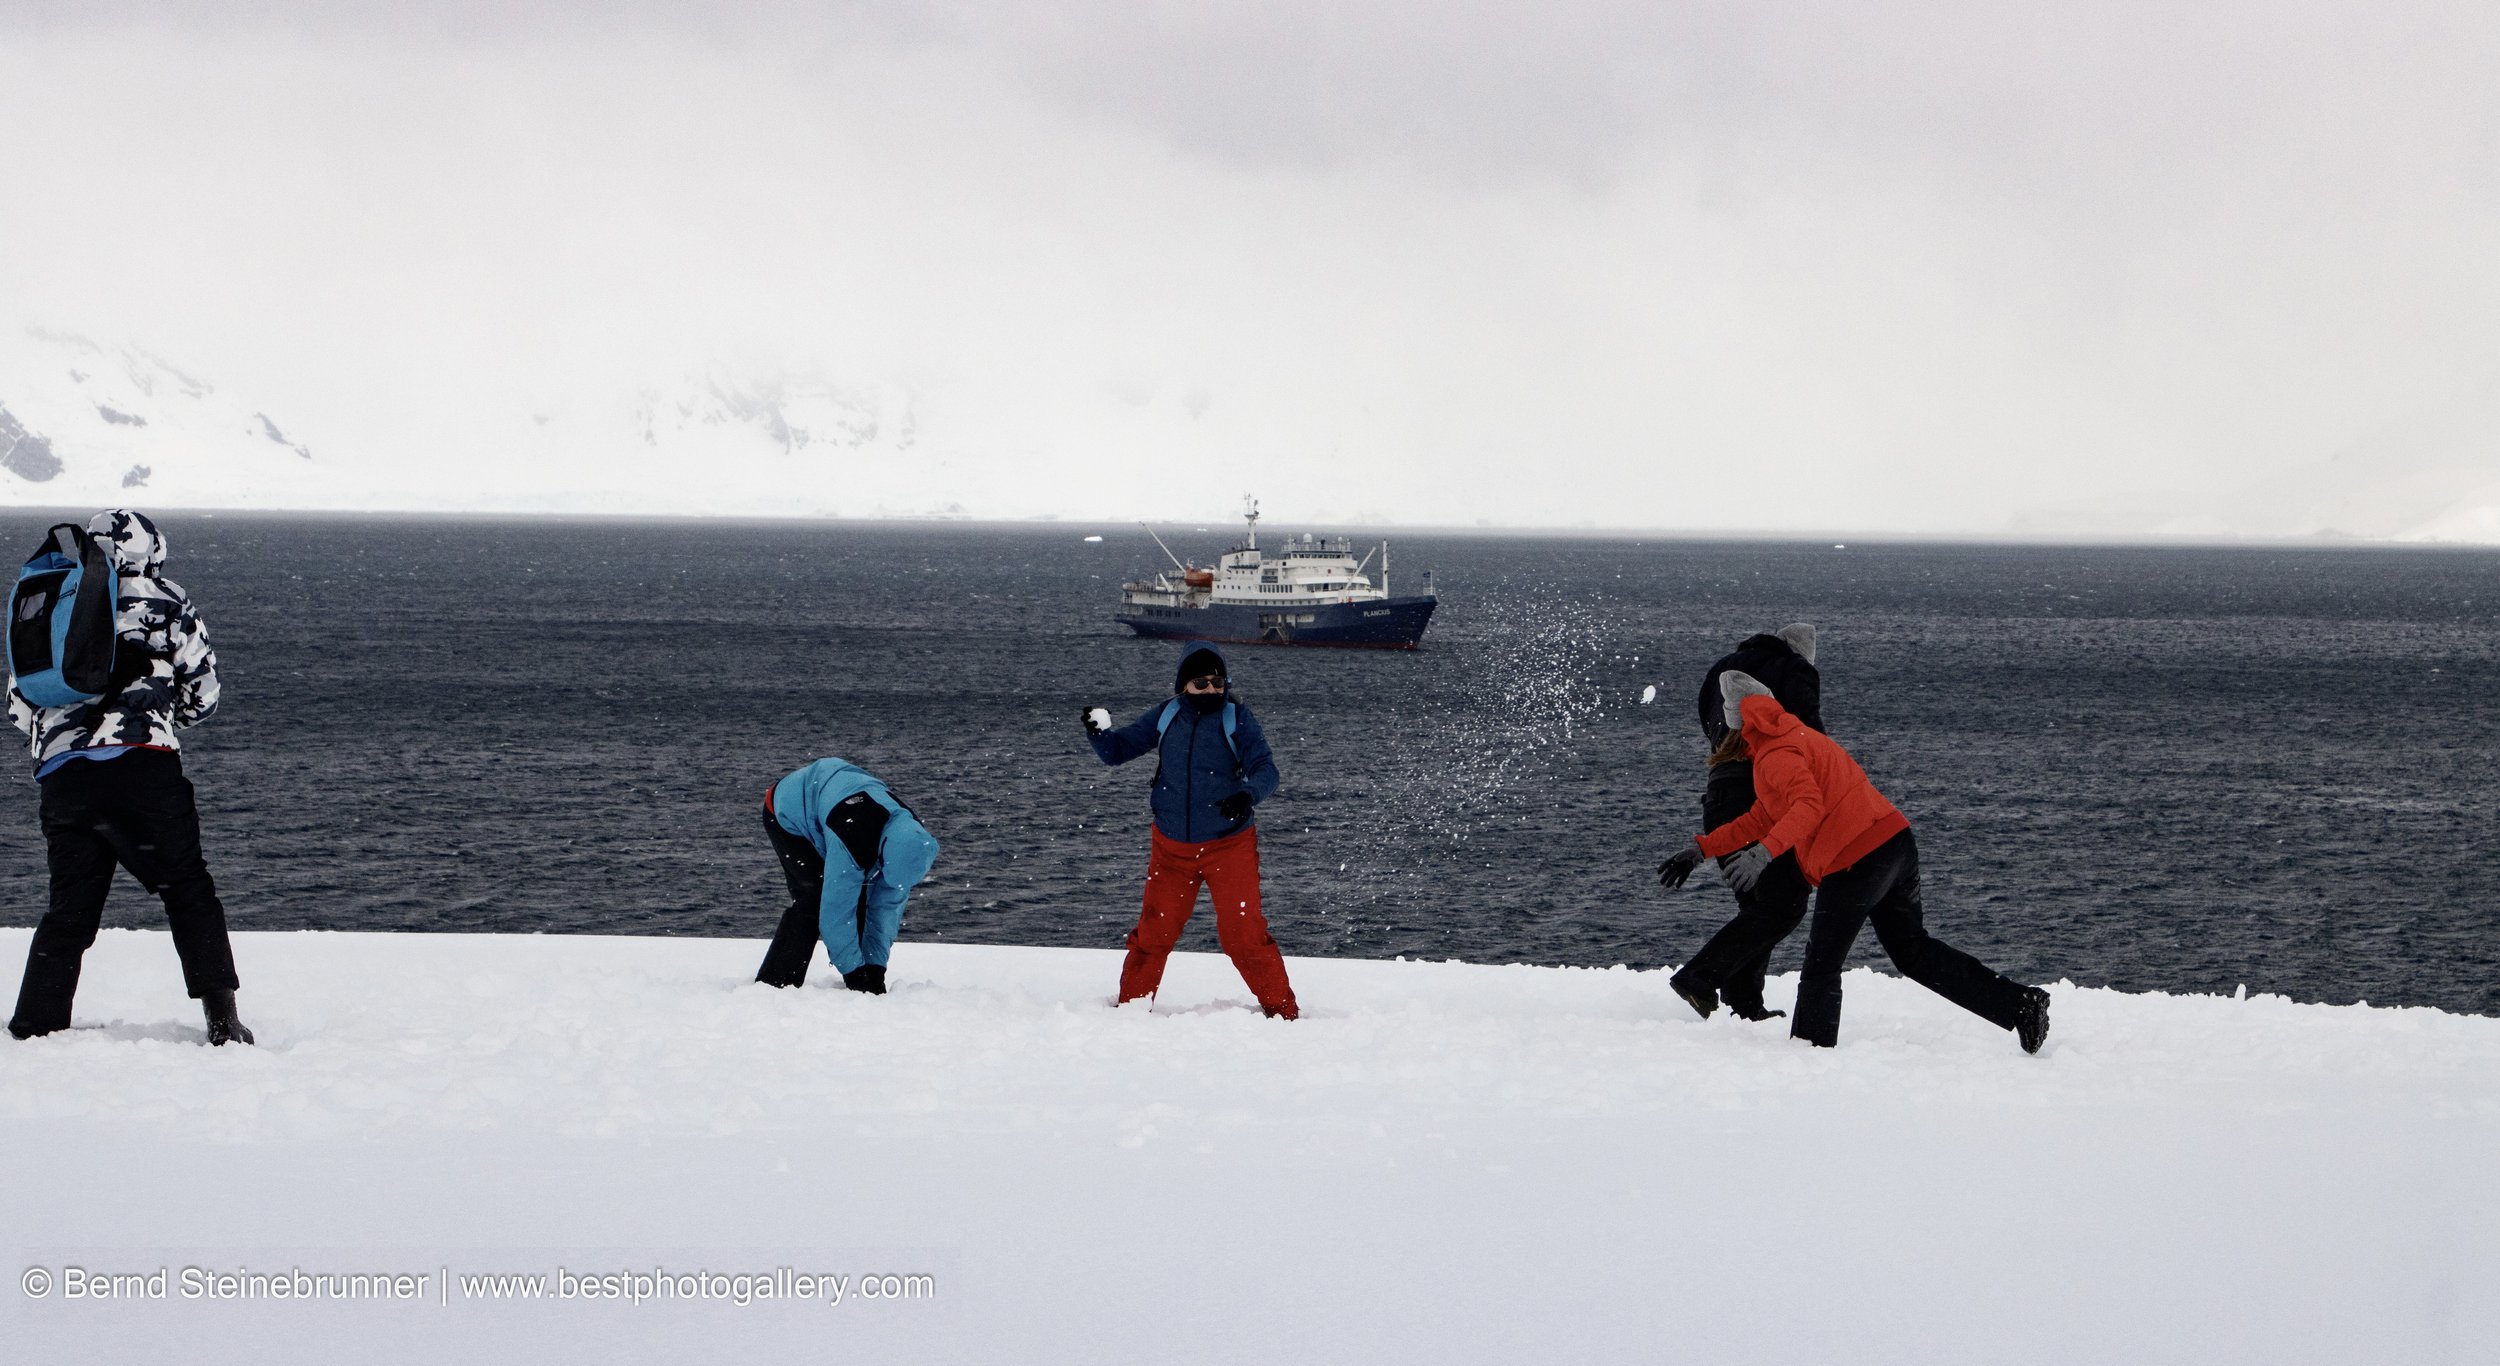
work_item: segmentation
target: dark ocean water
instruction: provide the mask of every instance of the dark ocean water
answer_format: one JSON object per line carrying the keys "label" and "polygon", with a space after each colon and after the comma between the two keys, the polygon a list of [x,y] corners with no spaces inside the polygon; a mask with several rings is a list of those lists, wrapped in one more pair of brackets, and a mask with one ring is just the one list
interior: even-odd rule
{"label": "dark ocean water", "polygon": [[[1417,654],[1235,649],[1235,681],[1265,722],[1286,782],[1261,815],[1269,917],[1288,953],[1642,966],[1680,962],[1733,908],[1716,882],[1667,897],[1651,867],[1695,825],[1703,751],[1691,710],[1701,670],[1743,635],[1799,618],[1820,624],[1827,721],[1919,828],[1932,929],[2019,979],[2182,991],[2249,990],[2500,1014],[2500,554],[2485,552],[1716,543],[1411,535],[1395,539],[1400,575],[1436,569],[1444,606]],[[1109,621],[1119,582],[1157,562],[1142,532],[1103,528],[407,520],[173,515],[160,519],[223,663],[224,710],[188,740],[214,869],[237,927],[767,936],[784,895],[757,817],[768,784],[806,759],[837,753],[885,775],[944,841],[938,875],[913,898],[905,939],[1116,947],[1133,917],[1146,849],[1145,765],[1105,770],[1083,742],[1079,708],[1100,702],[1125,719],[1167,695],[1176,647],[1131,639]],[[31,924],[44,902],[33,784],[0,783],[0,923]],[[0,546],[31,548],[49,517],[0,511]],[[155,905],[124,880],[108,923],[157,925]],[[1222,526],[1180,539],[1203,556],[1229,539]],[[1184,947],[1214,947],[1202,916]]]}

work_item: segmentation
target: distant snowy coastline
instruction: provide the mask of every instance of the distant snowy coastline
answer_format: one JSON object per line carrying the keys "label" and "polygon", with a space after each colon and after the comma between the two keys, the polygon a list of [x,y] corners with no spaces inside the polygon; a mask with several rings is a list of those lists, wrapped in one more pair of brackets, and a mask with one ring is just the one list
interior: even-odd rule
{"label": "distant snowy coastline", "polygon": [[[108,930],[90,956],[72,1033],[0,1048],[0,1129],[14,1155],[0,1198],[17,1266],[143,1263],[493,1271],[755,1259],[938,1270],[937,1303],[863,1308],[457,1303],[434,1307],[80,1304],[0,1290],[0,1328],[44,1359],[135,1360],[208,1336],[276,1361],[341,1349],[364,1361],[417,1361],[529,1340],[550,1360],[828,1345],[869,1360],[1749,1360],[1804,1353],[1853,1362],[2477,1361],[2499,1333],[2500,1020],[2436,1012],[2056,987],[2054,1035],[2040,1057],[1899,978],[1852,972],[1842,1048],[1808,1051],[1771,1026],[1691,1018],[1656,972],[1295,959],[1305,1020],[1262,1020],[1221,957],[1181,954],[1153,1011],[1109,1008],[1115,951],[902,944],[891,997],[755,986],[759,942],[587,937],[240,933],[236,948],[258,1049],[208,1050],[162,933]],[[0,962],[23,957],[22,929],[0,931]]]}
{"label": "distant snowy coastline", "polygon": [[[1503,528],[1475,519],[1488,505],[1429,482],[1408,484],[1393,502],[1328,458],[1339,438],[1244,416],[1199,390],[1005,395],[979,386],[840,374],[826,368],[711,365],[559,393],[536,394],[523,373],[513,393],[463,399],[427,394],[418,413],[378,417],[366,399],[326,392],[269,395],[143,345],[50,328],[0,328],[0,505],[57,507],[138,503],[161,509],[419,514],[1122,522],[1234,498],[1244,480],[1292,497],[1274,510],[1313,525],[1430,527],[1472,522],[1484,530],[1727,536],[1964,539],[2064,542],[2500,544],[2500,494],[2481,460],[2443,457],[2401,478],[2373,474],[2363,496],[2341,497],[2350,461],[2266,481],[2305,492],[2296,507],[2233,494],[2224,513],[2132,498],[2115,507],[1936,508],[1942,520],[1924,528],[1704,525],[1644,529],[1639,500],[1573,507],[1568,523],[1506,502]],[[1173,471],[1186,468],[1229,471],[1200,494],[1174,490]],[[2437,451],[2477,449],[2483,428],[2467,423]],[[1694,511],[1680,501],[1647,508],[1662,522]],[[1779,516],[1776,505],[1747,504],[1747,515]]]}

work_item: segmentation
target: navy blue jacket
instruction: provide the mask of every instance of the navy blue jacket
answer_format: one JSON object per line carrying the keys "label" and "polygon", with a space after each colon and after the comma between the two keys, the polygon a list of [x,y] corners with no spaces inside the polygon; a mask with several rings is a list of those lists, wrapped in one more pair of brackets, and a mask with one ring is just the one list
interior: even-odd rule
{"label": "navy blue jacket", "polygon": [[[1255,802],[1263,802],[1277,790],[1281,780],[1261,728],[1246,704],[1228,696],[1224,699],[1237,709],[1232,746],[1226,743],[1220,707],[1200,712],[1186,697],[1158,743],[1156,726],[1168,702],[1158,701],[1134,721],[1092,737],[1093,748],[1104,763],[1115,766],[1154,752],[1160,760],[1150,799],[1155,825],[1166,837],[1191,844],[1218,839],[1251,827],[1255,819],[1227,820],[1217,808],[1226,797],[1247,791]],[[1183,661],[1202,650],[1222,655],[1210,645],[1195,642],[1182,656]]]}

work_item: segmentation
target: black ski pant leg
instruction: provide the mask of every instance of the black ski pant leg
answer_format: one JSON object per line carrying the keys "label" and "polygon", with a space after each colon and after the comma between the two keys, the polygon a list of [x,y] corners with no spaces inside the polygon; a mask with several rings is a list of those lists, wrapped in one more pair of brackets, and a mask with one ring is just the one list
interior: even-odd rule
{"label": "black ski pant leg", "polygon": [[2024,989],[1985,966],[1975,958],[1932,937],[1925,929],[1915,842],[1909,844],[1908,868],[1867,916],[1881,946],[1904,975],[2002,1029],[2014,1029]]}
{"label": "black ski pant leg", "polygon": [[111,844],[57,800],[47,783],[43,795],[41,817],[49,870],[49,903],[32,936],[20,990],[9,1028],[18,1038],[50,1033],[68,1027],[85,952],[95,940],[117,862]]}
{"label": "black ski pant leg", "polygon": [[121,785],[100,828],[124,868],[162,901],[190,998],[239,987],[224,909],[204,860],[195,790],[172,753],[141,751],[99,764],[101,772],[90,776]]}
{"label": "black ski pant leg", "polygon": [[[1810,891],[1792,851],[1773,861],[1751,892],[1736,893],[1739,913],[1708,940],[1672,979],[1677,986],[1715,991],[1739,1014],[1758,1015],[1764,1010],[1763,985],[1772,952],[1806,917]],[[1712,768],[1701,804],[1704,829],[1714,830],[1745,815],[1757,802],[1751,762],[1738,760]]]}
{"label": "black ski pant leg", "polygon": [[1744,1014],[1758,1014],[1764,1008],[1763,993],[1769,960],[1776,947],[1803,922],[1809,907],[1809,890],[1792,852],[1774,861],[1750,893],[1737,893],[1738,914],[1712,936],[1674,976],[1679,985],[1718,990],[1730,1007]]}
{"label": "black ski pant leg", "polygon": [[756,980],[782,988],[802,986],[820,936],[820,909],[824,872],[823,858],[807,842],[785,830],[769,810],[764,813],[764,824],[792,898],[781,918]]}
{"label": "black ski pant leg", "polygon": [[1821,1047],[1836,1047],[1842,1010],[1842,973],[1858,932],[1906,874],[1915,890],[1915,846],[1906,830],[1847,867],[1825,876],[1816,893],[1791,1028],[1791,1036]]}

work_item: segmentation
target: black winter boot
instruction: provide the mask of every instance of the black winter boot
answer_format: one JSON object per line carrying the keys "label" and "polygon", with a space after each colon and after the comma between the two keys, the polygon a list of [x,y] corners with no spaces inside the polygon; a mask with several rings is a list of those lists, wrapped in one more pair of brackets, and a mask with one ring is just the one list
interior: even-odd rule
{"label": "black winter boot", "polygon": [[849,990],[870,994],[886,994],[886,969],[884,965],[868,964],[843,975],[844,984]]}
{"label": "black winter boot", "polygon": [[214,1047],[230,1042],[252,1045],[255,1041],[252,1032],[240,1022],[236,1012],[235,991],[229,987],[204,992],[201,999],[206,1021],[208,1042]]}
{"label": "black winter boot", "polygon": [[1670,978],[1670,988],[1703,1019],[1708,1019],[1719,1006],[1719,994],[1714,988],[1691,986],[1682,981],[1680,973]]}
{"label": "black winter boot", "polygon": [[2028,1054],[2036,1054],[2043,1045],[2049,1031],[2049,995],[2043,988],[2024,988],[2023,999],[2016,1012],[2015,1028],[2022,1048]]}

